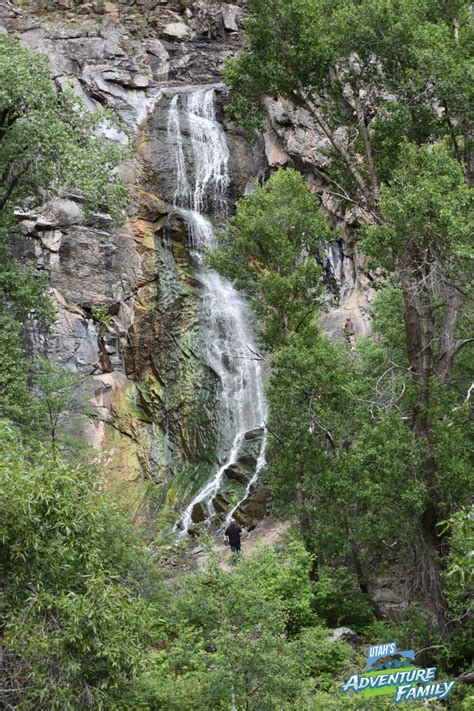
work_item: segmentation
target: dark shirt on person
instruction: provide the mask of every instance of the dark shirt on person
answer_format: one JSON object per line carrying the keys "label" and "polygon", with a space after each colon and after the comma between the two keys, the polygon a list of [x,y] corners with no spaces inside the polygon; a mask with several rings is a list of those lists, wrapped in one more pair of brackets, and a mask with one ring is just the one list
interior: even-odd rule
{"label": "dark shirt on person", "polygon": [[242,531],[241,527],[237,524],[230,524],[225,531],[225,536],[227,536],[229,540],[230,546],[240,546],[241,538],[240,540],[240,535]]}

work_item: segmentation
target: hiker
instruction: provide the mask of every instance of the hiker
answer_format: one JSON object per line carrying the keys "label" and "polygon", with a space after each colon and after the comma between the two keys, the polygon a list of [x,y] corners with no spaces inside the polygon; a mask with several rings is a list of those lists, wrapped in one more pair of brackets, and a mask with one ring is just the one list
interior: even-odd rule
{"label": "hiker", "polygon": [[354,349],[355,345],[355,331],[353,321],[349,316],[346,320],[343,331],[344,331],[344,335],[347,340],[351,346],[351,349]]}
{"label": "hiker", "polygon": [[354,326],[351,317],[347,318],[344,327],[344,334],[348,337],[355,335]]}
{"label": "hiker", "polygon": [[225,540],[226,544],[230,545],[233,554],[239,554],[241,549],[241,537],[242,529],[235,520],[236,519],[231,519],[230,525],[226,528],[225,533]]}

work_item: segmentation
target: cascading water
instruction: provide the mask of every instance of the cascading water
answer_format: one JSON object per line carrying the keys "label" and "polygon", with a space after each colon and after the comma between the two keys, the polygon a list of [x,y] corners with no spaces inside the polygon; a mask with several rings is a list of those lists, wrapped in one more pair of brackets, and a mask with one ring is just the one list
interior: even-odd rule
{"label": "cascading water", "polygon": [[[193,507],[200,503],[206,506],[210,517],[215,513],[212,501],[222,485],[226,469],[236,461],[247,432],[263,426],[266,412],[261,364],[257,358],[248,304],[226,279],[205,267],[204,260],[206,252],[217,245],[212,221],[224,221],[226,212],[226,196],[229,183],[228,165],[229,155],[225,134],[215,115],[214,87],[195,90],[188,94],[175,94],[171,100],[167,125],[169,139],[174,148],[176,167],[176,186],[174,194],[174,205],[188,225],[193,258],[196,266],[196,277],[201,285],[201,329],[204,346],[202,357],[218,376],[220,381],[219,421],[220,425],[220,451],[227,453],[221,466],[217,466],[209,480],[189,504],[175,528],[186,533],[192,522]],[[248,484],[243,498],[251,491],[265,462],[266,436],[264,431],[254,473]],[[189,131],[193,155],[192,161],[186,159],[183,143],[183,130]],[[238,503],[228,515],[227,520],[237,508]]]}

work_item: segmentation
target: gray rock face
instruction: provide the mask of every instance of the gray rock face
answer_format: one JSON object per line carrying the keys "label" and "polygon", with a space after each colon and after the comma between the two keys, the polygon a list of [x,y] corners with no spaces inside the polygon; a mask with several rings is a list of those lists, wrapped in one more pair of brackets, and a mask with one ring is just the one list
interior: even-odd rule
{"label": "gray rock face", "polygon": [[353,209],[341,214],[337,203],[323,186],[316,170],[327,164],[328,160],[329,141],[316,124],[309,112],[302,108],[294,108],[287,100],[267,98],[266,105],[268,117],[264,137],[266,157],[270,166],[276,168],[283,165],[294,166],[306,175],[312,190],[320,196],[322,203],[337,219],[337,225],[341,235],[341,240],[327,245],[322,264],[325,273],[326,295],[326,312],[322,319],[322,326],[332,337],[339,340],[343,338],[343,327],[347,318],[351,318],[355,325],[356,335],[368,333],[370,306],[375,294],[372,288],[363,260],[351,243],[351,227],[357,224],[358,216]]}
{"label": "gray rock face", "polygon": [[160,82],[165,82],[169,79],[170,65],[170,57],[168,52],[162,42],[155,38],[149,38],[144,41],[144,47],[148,55],[148,59],[152,75],[155,81]]}
{"label": "gray rock face", "polygon": [[[103,422],[111,421],[111,395],[125,386],[127,381],[123,366],[123,355],[133,314],[127,301],[138,285],[142,272],[139,255],[131,233],[127,228],[114,229],[109,215],[86,215],[80,202],[73,196],[52,199],[36,214],[17,213],[18,232],[13,241],[14,254],[37,273],[47,272],[49,278],[51,299],[56,308],[57,318],[50,332],[45,335],[33,319],[27,321],[25,330],[30,348],[68,368],[86,377],[81,388],[80,398],[88,398],[91,405],[97,406],[98,421],[82,427],[84,439],[95,446],[100,446],[104,436]],[[96,307],[108,307],[113,316],[107,329],[93,317]]]}
{"label": "gray rock face", "polygon": [[[215,84],[219,118],[224,125],[230,153],[230,201],[250,192],[278,165],[299,167],[328,206],[332,197],[324,193],[312,168],[326,164],[327,141],[306,112],[280,100],[267,99],[268,117],[264,134],[251,146],[244,131],[230,121],[224,110],[230,98],[220,76],[224,61],[241,50],[244,0],[229,3],[211,0],[118,0],[104,4],[104,13],[94,18],[92,5],[69,9],[52,0],[53,14],[34,18],[27,8],[0,3],[0,31],[18,37],[24,46],[48,55],[53,82],[59,92],[71,88],[92,109],[111,108],[128,127],[136,143],[135,156],[123,164],[119,170],[130,185],[133,198],[126,225],[115,227],[108,215],[86,215],[79,197],[67,194],[50,201],[38,214],[18,213],[18,230],[13,244],[16,257],[39,273],[47,273],[58,317],[50,334],[44,334],[32,315],[25,326],[31,348],[90,378],[90,399],[99,407],[100,421],[90,428],[86,438],[100,447],[111,423],[134,445],[133,460],[140,461],[135,476],[148,475],[158,482],[169,479],[183,462],[195,464],[209,457],[208,430],[215,428],[215,374],[198,361],[190,346],[197,322],[196,289],[182,218],[171,210],[176,181],[174,153],[168,144],[167,115],[171,96],[198,85]],[[346,317],[351,316],[357,333],[366,331],[371,294],[369,280],[342,224],[340,240],[328,245],[322,264],[326,273],[328,311],[323,320],[324,328],[340,339]],[[230,491],[244,490],[255,468],[261,432],[248,432],[237,462],[225,472]],[[265,513],[269,492],[263,486],[252,491],[235,515],[247,524]],[[187,161],[193,162],[192,150],[184,129],[183,146]],[[124,132],[110,132],[112,140],[128,141]],[[347,225],[357,222],[356,213],[344,215]],[[99,307],[108,315],[106,324],[96,317]],[[196,508],[192,520],[199,524],[203,512]],[[215,502],[224,512],[226,501]]]}
{"label": "gray rock face", "polygon": [[19,258],[39,271],[47,271],[51,287],[65,296],[66,300],[87,309],[96,306],[118,304],[137,286],[140,273],[140,260],[131,233],[127,227],[116,229],[108,215],[85,215],[80,202],[69,199],[55,199],[46,205],[33,220],[29,219],[20,222],[20,233],[15,240],[14,249]]}

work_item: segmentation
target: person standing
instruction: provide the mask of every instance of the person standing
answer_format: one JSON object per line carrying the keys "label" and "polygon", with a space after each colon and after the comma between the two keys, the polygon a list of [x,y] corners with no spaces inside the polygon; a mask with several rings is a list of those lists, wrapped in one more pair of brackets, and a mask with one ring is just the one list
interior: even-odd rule
{"label": "person standing", "polygon": [[241,550],[241,537],[242,529],[235,520],[236,519],[232,519],[229,525],[224,532],[226,543],[230,545],[233,554],[239,554]]}
{"label": "person standing", "polygon": [[351,346],[351,350],[354,350],[355,346],[355,329],[354,324],[351,318],[347,318],[343,329],[345,337]]}

